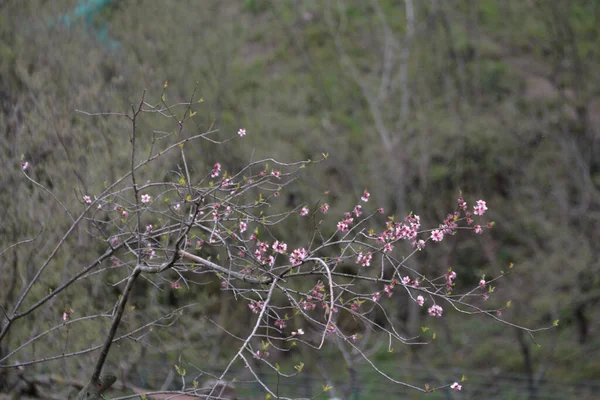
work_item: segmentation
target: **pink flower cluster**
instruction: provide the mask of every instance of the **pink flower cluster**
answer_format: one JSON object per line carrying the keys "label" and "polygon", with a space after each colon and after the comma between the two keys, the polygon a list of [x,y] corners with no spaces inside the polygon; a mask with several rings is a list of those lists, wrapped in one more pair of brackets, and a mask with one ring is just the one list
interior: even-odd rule
{"label": "pink flower cluster", "polygon": [[406,285],[410,285],[413,287],[417,287],[419,286],[419,282],[416,280],[410,280],[412,279],[408,276],[406,276],[402,278],[402,284]]}
{"label": "pink flower cluster", "polygon": [[[322,282],[318,282],[314,287],[309,294],[306,295],[306,299],[299,303],[302,309],[306,311],[315,309],[318,302],[322,302],[323,308],[326,308],[328,311],[328,306],[323,304],[322,300],[324,299],[325,288]],[[334,310],[334,312],[338,310]]]}
{"label": "pink flower cluster", "polygon": [[337,229],[340,231],[345,232],[349,231],[349,227],[353,222],[353,218],[347,218],[337,223]]}
{"label": "pink flower cluster", "polygon": [[272,246],[272,249],[276,252],[282,254],[283,254],[286,252],[287,248],[287,244],[283,242],[275,241]]}
{"label": "pink flower cluster", "polygon": [[359,252],[357,256],[357,258],[356,263],[364,267],[369,266],[372,259],[372,253],[368,252],[370,253],[363,254],[362,252]]}
{"label": "pink flower cluster", "polygon": [[415,240],[417,236],[420,225],[420,217],[417,215],[408,215],[403,223],[388,221],[386,225],[386,230],[376,239],[380,243],[401,240]]}
{"label": "pink flower cluster", "polygon": [[452,290],[452,288],[454,284],[454,280],[455,280],[457,275],[456,272],[452,271],[449,271],[446,275],[446,288],[448,291]]}
{"label": "pink flower cluster", "polygon": [[67,321],[74,312],[74,310],[72,309],[66,310],[68,311],[63,312],[63,317],[62,315],[63,321]]}
{"label": "pink flower cluster", "polygon": [[264,307],[264,303],[262,300],[257,302],[253,301],[248,305],[252,312],[256,314]]}
{"label": "pink flower cluster", "polygon": [[221,171],[221,165],[220,163],[216,163],[213,168],[211,172],[211,178],[215,178],[215,177],[219,176],[219,175]]}
{"label": "pink flower cluster", "polygon": [[274,325],[281,329],[283,329],[287,326],[286,325],[285,321],[281,319],[277,319],[274,323]]}
{"label": "pink flower cluster", "polygon": [[478,200],[475,206],[474,207],[474,214],[477,215],[483,215],[487,209],[486,202],[482,200]]}
{"label": "pink flower cluster", "polygon": [[429,315],[437,317],[441,317],[443,313],[443,310],[441,306],[438,305],[434,305],[428,309],[428,311]]}
{"label": "pink flower cluster", "polygon": [[290,261],[293,267],[294,266],[298,266],[301,264],[308,254],[308,252],[303,248],[299,249],[295,249],[290,256]]}
{"label": "pink flower cluster", "polygon": [[269,244],[266,242],[262,242],[258,241],[256,244],[256,248],[254,252],[255,258],[262,264],[267,264],[272,267],[274,265],[275,261],[275,257],[272,255],[267,255],[266,253],[269,248]]}
{"label": "pink flower cluster", "polygon": [[368,202],[368,201],[370,197],[370,193],[366,190],[365,190],[362,197],[361,198],[362,201],[364,202]]}

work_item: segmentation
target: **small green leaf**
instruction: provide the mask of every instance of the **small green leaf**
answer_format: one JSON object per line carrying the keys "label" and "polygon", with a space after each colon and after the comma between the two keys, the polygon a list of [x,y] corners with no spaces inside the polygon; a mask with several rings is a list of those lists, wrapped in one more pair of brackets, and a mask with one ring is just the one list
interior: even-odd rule
{"label": "small green leaf", "polygon": [[300,362],[299,364],[294,367],[298,372],[301,372],[303,370],[304,364],[305,363]]}
{"label": "small green leaf", "polygon": [[506,304],[506,308],[510,308],[511,304],[511,300],[509,300]]}
{"label": "small green leaf", "polygon": [[558,319],[553,322],[553,326],[555,326],[555,327],[559,325],[559,320]]}

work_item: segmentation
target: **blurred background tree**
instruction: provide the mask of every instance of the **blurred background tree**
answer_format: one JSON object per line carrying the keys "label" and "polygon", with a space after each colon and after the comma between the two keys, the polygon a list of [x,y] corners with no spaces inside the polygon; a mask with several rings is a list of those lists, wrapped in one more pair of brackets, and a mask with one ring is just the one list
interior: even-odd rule
{"label": "blurred background tree", "polygon": [[[514,261],[516,271],[499,289],[498,302],[513,301],[509,317],[531,327],[561,319],[559,329],[539,339],[540,348],[520,335],[478,320],[465,325],[449,316],[438,342],[443,351],[413,347],[380,354],[394,368],[406,368],[407,375],[420,380],[420,367],[428,371],[452,369],[485,371],[473,381],[472,398],[507,398],[499,377],[516,376],[524,383],[514,398],[538,398],[564,388],[560,398],[581,398],[600,389],[600,311],[600,36],[600,4],[592,0],[555,1],[551,0],[297,0],[186,0],[170,3],[146,1],[7,1],[0,3],[0,171],[5,190],[0,191],[0,249],[43,231],[59,235],[71,224],[57,202],[39,208],[39,192],[21,178],[19,166],[23,156],[37,166],[35,179],[54,190],[63,204],[75,204],[82,193],[99,192],[128,158],[128,125],[118,119],[89,119],[74,111],[122,111],[137,100],[143,88],[158,95],[165,80],[169,82],[169,97],[185,99],[197,82],[204,106],[195,121],[200,131],[216,125],[223,132],[236,132],[241,125],[253,134],[224,152],[212,145],[194,149],[194,162],[202,169],[219,161],[235,170],[253,159],[271,156],[286,160],[310,158],[327,151],[329,162],[304,174],[285,202],[289,208],[329,192],[327,200],[338,214],[353,207],[352,201],[367,187],[390,214],[402,215],[414,209],[429,221],[442,220],[448,203],[461,191],[487,199],[497,228],[477,242],[445,243],[413,261],[412,267],[431,276],[452,267],[468,285],[478,282],[484,267],[498,273]],[[42,243],[37,252],[16,250],[0,255],[0,303],[10,304],[48,250]],[[132,358],[172,365],[179,351],[192,348],[220,362],[219,332],[183,326],[181,344],[169,354],[154,354],[151,346]],[[82,232],[79,241],[70,241],[61,255],[65,273],[101,250]],[[241,317],[218,291],[209,287],[196,299],[206,303],[205,314],[225,319]],[[175,296],[146,296],[142,290],[133,301],[148,315],[159,315],[162,306],[178,301]],[[418,333],[422,322],[400,303],[397,316],[408,333]],[[309,227],[290,224],[279,227],[297,241],[310,235]],[[149,133],[170,129],[159,118],[139,128]],[[158,388],[149,367],[139,367],[140,380]],[[11,385],[5,371],[0,370],[0,390]],[[156,174],[177,168],[168,158]],[[70,304],[85,303],[83,286]],[[310,373],[319,374],[318,365],[329,361],[315,359]],[[43,321],[31,319],[29,329],[34,332]],[[0,344],[0,356],[9,352],[7,341]],[[66,364],[60,374],[73,374]],[[50,289],[60,280],[44,282]],[[66,305],[56,304],[58,316]],[[374,398],[365,386],[362,395]],[[564,384],[586,382],[583,387]]]}

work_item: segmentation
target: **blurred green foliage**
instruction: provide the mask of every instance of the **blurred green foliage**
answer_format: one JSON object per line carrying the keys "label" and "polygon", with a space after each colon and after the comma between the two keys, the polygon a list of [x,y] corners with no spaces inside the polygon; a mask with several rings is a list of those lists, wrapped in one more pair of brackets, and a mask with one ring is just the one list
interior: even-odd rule
{"label": "blurred green foliage", "polygon": [[[95,18],[121,46],[107,46],[83,23],[66,26],[53,22],[73,9],[74,0],[7,2],[0,5],[0,158],[3,189],[0,193],[0,248],[44,231],[46,242],[0,256],[0,303],[10,305],[71,222],[62,209],[24,179],[19,168],[21,157],[31,162],[34,177],[52,190],[69,209],[77,209],[82,194],[93,195],[127,169],[130,127],[124,118],[88,118],[75,110],[126,112],[146,88],[149,102],[158,101],[164,80],[169,82],[168,99],[187,99],[196,84],[203,102],[192,126],[200,132],[214,125],[227,138],[243,127],[249,131],[243,142],[190,149],[193,170],[206,171],[218,160],[230,172],[264,156],[290,161],[331,154],[327,163],[307,170],[273,207],[274,212],[317,200],[326,190],[333,216],[349,210],[365,188],[369,188],[374,202],[399,218],[412,210],[432,227],[451,210],[460,190],[470,202],[484,197],[497,226],[488,234],[463,240],[449,239],[410,262],[412,267],[432,276],[453,267],[463,284],[475,284],[483,273],[495,277],[513,261],[516,271],[498,285],[495,301],[502,305],[510,298],[515,306],[504,313],[513,322],[535,328],[560,318],[558,330],[538,336],[541,351],[529,340],[531,363],[544,379],[591,380],[599,375],[600,231],[600,45],[600,6],[594,1],[455,0],[442,2],[415,1],[415,35],[409,40],[405,2],[387,1],[180,1],[166,8],[161,2],[128,1]],[[234,331],[249,318],[246,305],[210,286],[199,292],[167,293],[147,285],[135,292],[133,318],[147,320],[161,316],[186,297],[203,305],[187,312],[194,316],[173,328],[154,331],[146,346],[123,342],[123,350],[109,357],[109,362],[151,360],[172,365],[184,351],[192,362],[224,363],[230,349],[214,345],[229,339],[203,317],[214,318]],[[452,313],[437,327],[437,344],[402,351],[428,361],[430,367],[474,368],[526,373],[523,351],[513,333],[482,319],[468,322]],[[0,346],[4,355],[21,333],[35,332],[37,325],[57,320],[65,309],[88,310],[104,306],[99,297],[118,298],[117,278],[107,269],[96,277],[106,283],[102,291],[88,282],[69,290],[42,316],[32,316]],[[104,246],[81,230],[77,239],[66,244],[42,284],[33,288],[36,299],[101,253]],[[37,349],[36,355],[53,354],[66,342],[74,348],[99,343],[109,320],[67,332],[55,348]],[[305,242],[311,234],[309,225],[291,218],[273,231],[293,246]],[[142,124],[144,150],[149,151],[152,131],[176,129],[163,120],[147,118]],[[428,319],[421,315],[409,317],[402,299],[398,299],[398,318],[405,321],[408,337]],[[176,160],[167,158],[157,169],[143,171],[145,180],[164,176],[177,169]],[[73,374],[73,361],[56,363],[64,375]],[[155,352],[154,346],[176,337],[175,345]],[[308,370],[316,374],[315,361],[303,358]],[[403,116],[401,98],[408,95],[408,112]],[[39,372],[55,368],[40,364]],[[364,369],[364,381],[374,378]],[[403,62],[402,50],[411,49]],[[406,83],[399,77],[406,68]],[[467,334],[466,344],[456,340]]]}

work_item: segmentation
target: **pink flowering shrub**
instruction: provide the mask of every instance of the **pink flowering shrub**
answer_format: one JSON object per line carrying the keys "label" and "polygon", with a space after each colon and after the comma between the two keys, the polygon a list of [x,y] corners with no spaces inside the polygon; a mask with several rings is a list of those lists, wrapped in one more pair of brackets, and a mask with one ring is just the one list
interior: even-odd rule
{"label": "pink flowering shrub", "polygon": [[[469,211],[470,202],[461,197],[449,205],[446,216],[440,221],[426,221],[416,214],[389,216],[377,203],[377,195],[366,190],[354,194],[350,208],[337,216],[328,202],[321,201],[270,214],[270,208],[305,167],[321,162],[327,158],[286,163],[271,159],[254,161],[238,169],[220,162],[203,166],[200,159],[191,169],[185,151],[190,142],[215,141],[210,135],[181,132],[181,136],[140,164],[132,163],[124,178],[106,186],[104,191],[79,197],[86,207],[73,225],[88,223],[87,229],[103,241],[105,254],[74,277],[68,277],[44,298],[44,302],[61,295],[61,291],[81,278],[91,276],[105,260],[111,260],[111,267],[121,275],[122,291],[110,317],[113,326],[102,350],[107,353],[122,319],[132,289],[140,277],[151,280],[161,291],[193,292],[202,290],[201,280],[214,280],[219,291],[230,294],[243,309],[247,317],[235,328],[243,333],[231,334],[238,346],[230,361],[217,375],[220,380],[228,376],[235,366],[255,371],[256,363],[262,363],[283,379],[302,372],[300,367],[275,366],[270,360],[276,353],[291,351],[298,345],[317,351],[325,345],[339,346],[342,352],[350,351],[373,365],[357,326],[385,337],[391,352],[392,344],[432,343],[433,338],[427,329],[411,339],[402,336],[391,313],[396,306],[413,307],[431,324],[451,313],[468,315],[481,314],[504,324],[501,312],[508,307],[486,308],[484,302],[493,294],[492,285],[503,277],[484,278],[472,287],[461,283],[461,276],[446,266],[435,276],[427,276],[409,265],[414,255],[451,240],[476,240],[494,225],[483,218],[489,208],[484,200],[477,200]],[[144,183],[138,177],[141,168],[168,152],[176,153],[181,170],[178,179]],[[286,221],[292,224],[310,224],[312,235],[303,241],[293,240],[275,230]],[[8,312],[8,322],[0,335],[0,340],[20,316],[36,310],[20,303]],[[142,102],[136,112],[126,116],[134,121],[145,113],[164,115],[164,109]],[[69,309],[57,315],[57,324],[73,323],[74,310]],[[350,326],[340,323],[342,315],[349,315],[360,323]],[[230,139],[246,140],[246,130],[242,128]],[[275,393],[258,375],[253,375],[271,396]],[[190,116],[193,103],[183,103],[183,115]],[[376,322],[373,315],[381,309],[386,321]],[[140,330],[149,330],[161,324],[150,322]],[[462,385],[448,382],[447,386],[460,392]],[[100,370],[105,360],[101,356],[95,369]],[[27,175],[29,165],[25,162],[20,168]],[[410,386],[423,392],[435,389]],[[218,326],[222,331],[230,333],[228,326]],[[391,378],[396,383],[411,385]]]}

